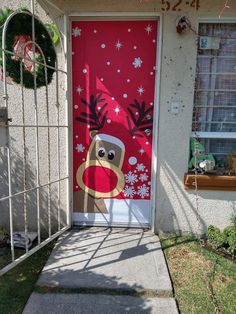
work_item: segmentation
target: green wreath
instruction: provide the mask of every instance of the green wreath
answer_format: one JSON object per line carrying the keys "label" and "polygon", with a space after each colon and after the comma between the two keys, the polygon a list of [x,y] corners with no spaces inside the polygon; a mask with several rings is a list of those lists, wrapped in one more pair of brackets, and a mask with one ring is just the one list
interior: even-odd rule
{"label": "green wreath", "polygon": [[[28,13],[30,11],[24,10],[18,12],[13,16],[9,22],[6,33],[6,50],[13,52],[16,36],[28,36],[32,37],[32,15]],[[48,66],[55,67],[56,63],[56,54],[51,37],[44,25],[36,18],[34,18],[35,28],[35,41],[39,46],[44,54],[46,63]],[[6,71],[8,76],[12,78],[15,83],[20,84],[21,82],[21,73],[20,69],[21,59],[12,58],[12,55],[6,53]],[[52,80],[55,69],[47,68],[47,75],[45,78],[45,72],[44,65],[37,63],[35,71],[36,71],[36,85],[38,88],[50,83]],[[34,89],[34,73],[29,72],[23,65],[23,86],[30,89]],[[3,26],[7,18],[12,12],[11,10],[3,10],[0,15],[0,25]],[[43,56],[39,53],[35,61],[43,63]],[[0,39],[1,41],[2,35],[2,26],[1,31]]]}

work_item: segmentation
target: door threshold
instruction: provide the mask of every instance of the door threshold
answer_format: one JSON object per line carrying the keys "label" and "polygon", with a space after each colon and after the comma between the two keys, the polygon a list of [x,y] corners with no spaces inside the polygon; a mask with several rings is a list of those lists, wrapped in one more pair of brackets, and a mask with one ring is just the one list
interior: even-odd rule
{"label": "door threshold", "polygon": [[130,228],[150,229],[152,229],[151,228],[150,224],[146,223],[131,223],[133,224],[127,223],[129,224],[120,222],[114,223],[94,222],[88,222],[74,221],[73,223],[73,227],[105,227]]}

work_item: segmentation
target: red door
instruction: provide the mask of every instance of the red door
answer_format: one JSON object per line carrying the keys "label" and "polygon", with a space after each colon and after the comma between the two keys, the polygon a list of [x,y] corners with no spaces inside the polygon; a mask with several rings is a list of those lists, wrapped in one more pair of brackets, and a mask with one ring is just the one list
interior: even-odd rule
{"label": "red door", "polygon": [[105,224],[112,225],[141,226],[150,224],[151,210],[151,179],[153,121],[157,39],[158,21],[136,21],[72,21],[72,63],[73,85],[73,114],[74,172],[74,223],[93,225]]}

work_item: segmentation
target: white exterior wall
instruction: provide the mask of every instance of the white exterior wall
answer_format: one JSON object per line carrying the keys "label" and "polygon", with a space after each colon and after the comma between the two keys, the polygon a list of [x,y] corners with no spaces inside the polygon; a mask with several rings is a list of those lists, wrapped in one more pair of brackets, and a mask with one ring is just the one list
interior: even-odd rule
{"label": "white exterior wall", "polygon": [[[164,232],[178,231],[183,232],[204,233],[210,223],[222,228],[229,224],[232,214],[236,214],[236,192],[214,191],[198,191],[199,207],[199,222],[196,206],[196,196],[194,190],[185,191],[183,182],[184,174],[188,170],[189,148],[189,142],[191,131],[195,76],[197,48],[195,42],[195,35],[191,32],[185,35],[178,35],[175,31],[176,15],[172,14],[163,14],[163,40],[162,53],[159,125],[158,164],[157,201],[156,222],[156,230]],[[187,14],[195,30],[198,26],[198,19],[202,17],[208,17],[218,19],[218,15],[224,5],[225,1],[200,1],[202,8],[197,14],[193,11]],[[171,99],[182,102],[182,112],[176,116],[169,113]],[[236,3],[231,0],[231,8],[229,12],[225,11],[223,17],[236,16]]]}
{"label": "white exterior wall", "polygon": [[[236,192],[199,191],[200,230],[198,226],[194,191],[185,191],[183,181],[184,174],[187,170],[189,155],[189,140],[191,133],[191,129],[196,59],[196,39],[193,32],[181,35],[177,34],[175,28],[177,18],[184,15],[188,16],[193,28],[197,29],[199,18],[206,17],[217,19],[220,11],[224,6],[226,0],[200,0],[200,7],[199,11],[186,5],[185,0],[181,6],[182,11],[174,11],[162,12],[161,7],[161,1],[157,0],[142,1],[138,0],[112,0],[108,1],[102,0],[84,0],[72,1],[54,0],[46,1],[40,0],[39,2],[48,13],[60,22],[63,13],[68,14],[94,13],[101,14],[112,12],[122,16],[123,12],[140,12],[140,16],[144,12],[161,13],[162,29],[161,62],[160,99],[156,99],[159,109],[158,146],[157,157],[158,162],[157,181],[156,220],[154,229],[158,232],[204,232],[209,224],[214,224],[221,228],[228,224],[232,213],[236,214]],[[236,17],[236,1],[229,1],[230,9],[223,12],[222,19]],[[169,112],[171,100],[179,101],[182,105],[179,115],[173,115]],[[49,5],[49,1],[57,6],[59,10]],[[178,2],[170,0],[171,6]],[[10,1],[3,1],[8,5]],[[62,22],[60,27],[63,33]]]}

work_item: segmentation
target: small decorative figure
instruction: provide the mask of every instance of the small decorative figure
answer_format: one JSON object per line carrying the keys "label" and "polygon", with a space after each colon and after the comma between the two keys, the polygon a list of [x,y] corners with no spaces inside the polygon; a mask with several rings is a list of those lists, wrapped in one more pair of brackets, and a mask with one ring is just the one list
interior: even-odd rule
{"label": "small decorative figure", "polygon": [[228,162],[228,166],[229,166],[230,173],[232,172],[236,174],[236,153],[232,153],[228,154],[227,158]]}
{"label": "small decorative figure", "polygon": [[212,172],[210,171],[214,170],[215,165],[215,161],[213,160],[205,160],[199,163],[199,167],[205,171],[206,172]]}
{"label": "small decorative figure", "polygon": [[195,138],[191,138],[190,143],[192,157],[189,162],[188,167],[190,169],[194,168],[195,169],[201,170],[205,172],[209,172],[213,170],[214,170],[215,164],[215,160],[212,154],[206,154],[204,146]]}

